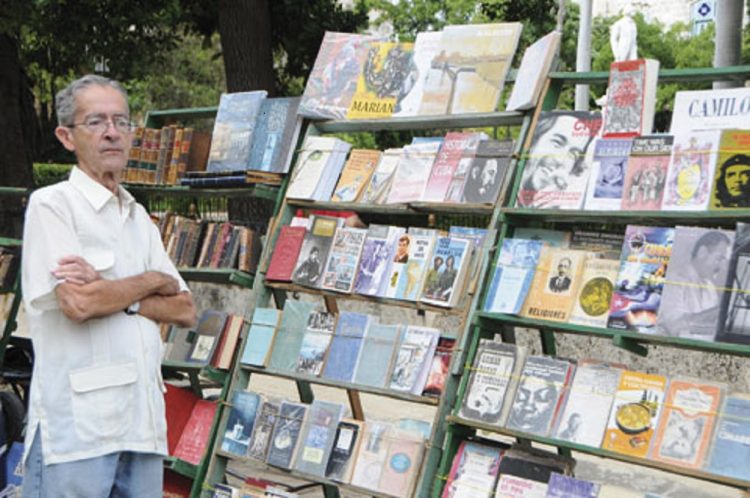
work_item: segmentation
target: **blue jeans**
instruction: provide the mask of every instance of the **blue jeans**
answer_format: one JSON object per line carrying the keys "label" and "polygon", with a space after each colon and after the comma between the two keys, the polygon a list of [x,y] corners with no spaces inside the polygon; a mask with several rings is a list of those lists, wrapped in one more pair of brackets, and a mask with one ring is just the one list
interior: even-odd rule
{"label": "blue jeans", "polygon": [[64,463],[47,465],[43,465],[40,432],[38,427],[33,442],[25,463],[22,491],[22,498],[161,498],[163,485],[163,457],[159,455],[130,452],[113,453],[99,457]]}

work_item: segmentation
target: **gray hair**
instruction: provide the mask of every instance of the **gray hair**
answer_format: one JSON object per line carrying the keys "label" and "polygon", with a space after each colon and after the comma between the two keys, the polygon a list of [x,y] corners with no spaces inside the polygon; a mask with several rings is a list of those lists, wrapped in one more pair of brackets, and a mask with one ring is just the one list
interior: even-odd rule
{"label": "gray hair", "polygon": [[66,87],[57,93],[56,98],[56,112],[59,126],[65,126],[73,124],[76,107],[75,97],[78,92],[86,88],[94,85],[103,86],[109,86],[119,91],[123,96],[127,105],[128,99],[127,92],[116,80],[93,74],[88,74],[72,82]]}

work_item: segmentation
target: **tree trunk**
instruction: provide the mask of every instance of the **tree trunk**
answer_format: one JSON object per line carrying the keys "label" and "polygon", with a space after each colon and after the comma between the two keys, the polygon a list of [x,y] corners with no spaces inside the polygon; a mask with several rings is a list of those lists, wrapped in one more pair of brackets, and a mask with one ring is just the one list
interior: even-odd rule
{"label": "tree trunk", "polygon": [[228,92],[259,90],[269,91],[269,96],[274,95],[275,91],[271,31],[271,20],[268,0],[219,0],[219,25]]}

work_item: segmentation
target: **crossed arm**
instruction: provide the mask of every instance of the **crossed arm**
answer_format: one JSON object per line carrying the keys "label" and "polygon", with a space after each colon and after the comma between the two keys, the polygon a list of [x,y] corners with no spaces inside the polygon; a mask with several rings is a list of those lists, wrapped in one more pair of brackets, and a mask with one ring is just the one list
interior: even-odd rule
{"label": "crossed arm", "polygon": [[85,260],[78,256],[67,256],[60,259],[53,275],[64,282],[58,285],[55,290],[58,303],[62,312],[70,319],[77,322],[83,322],[91,318],[104,317],[121,311],[140,300],[139,314],[155,321],[173,323],[182,327],[191,327],[196,323],[195,308],[190,293],[180,291],[178,281],[168,274],[156,271],[149,271],[119,280],[106,280]]}

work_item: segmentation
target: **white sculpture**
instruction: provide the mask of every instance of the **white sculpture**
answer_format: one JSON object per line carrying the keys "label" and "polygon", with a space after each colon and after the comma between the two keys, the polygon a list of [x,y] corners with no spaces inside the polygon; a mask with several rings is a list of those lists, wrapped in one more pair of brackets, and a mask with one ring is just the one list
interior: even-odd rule
{"label": "white sculpture", "polygon": [[637,59],[637,27],[633,18],[634,12],[634,5],[627,5],[623,12],[623,16],[614,23],[610,28],[610,42],[615,62]]}

